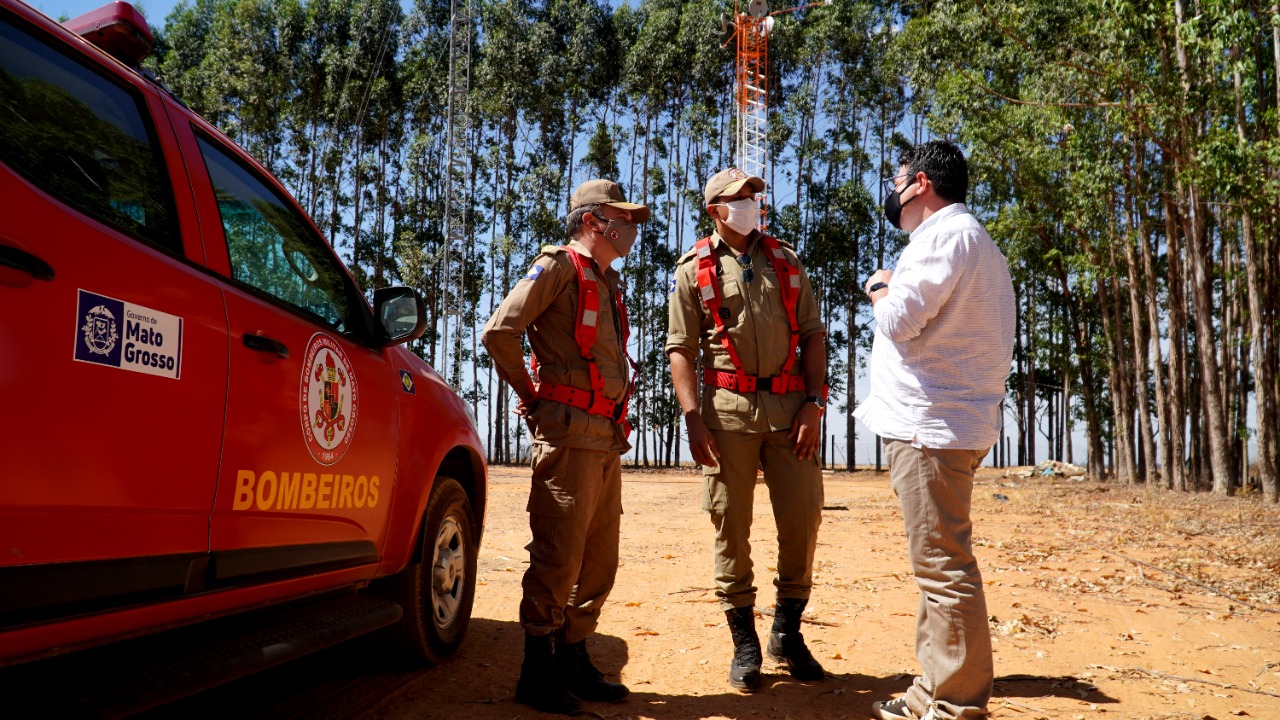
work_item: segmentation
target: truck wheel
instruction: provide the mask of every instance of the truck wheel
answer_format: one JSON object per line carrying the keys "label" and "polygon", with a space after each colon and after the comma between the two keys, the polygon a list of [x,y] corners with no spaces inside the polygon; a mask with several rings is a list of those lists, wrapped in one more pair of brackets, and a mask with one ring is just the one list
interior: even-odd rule
{"label": "truck wheel", "polygon": [[388,595],[403,608],[404,615],[399,624],[390,629],[393,640],[412,659],[433,664],[443,661],[460,646],[468,626],[474,600],[478,551],[474,530],[474,514],[466,494],[457,481],[447,477],[436,477],[425,514],[422,560],[410,565],[389,580]]}

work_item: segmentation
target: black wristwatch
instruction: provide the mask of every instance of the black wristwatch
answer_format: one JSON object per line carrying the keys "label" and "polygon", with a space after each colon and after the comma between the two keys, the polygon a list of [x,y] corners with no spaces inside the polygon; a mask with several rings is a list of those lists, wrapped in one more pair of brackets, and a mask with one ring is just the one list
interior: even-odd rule
{"label": "black wristwatch", "polygon": [[867,294],[870,295],[879,290],[888,287],[888,284],[882,281],[878,281],[870,286],[867,290]]}
{"label": "black wristwatch", "polygon": [[826,404],[825,400],[818,396],[814,396],[810,395],[805,397],[804,400],[805,403],[812,403],[818,406],[820,410],[825,410]]}

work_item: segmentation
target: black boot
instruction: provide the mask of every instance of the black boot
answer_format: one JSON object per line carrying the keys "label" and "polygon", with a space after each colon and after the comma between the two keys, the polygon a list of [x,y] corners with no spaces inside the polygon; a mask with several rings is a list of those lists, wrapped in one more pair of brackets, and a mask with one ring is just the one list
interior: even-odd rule
{"label": "black boot", "polygon": [[807,600],[787,598],[777,600],[775,616],[767,648],[770,658],[787,666],[791,675],[800,680],[820,680],[825,678],[825,672],[821,665],[815,660],[806,646],[800,630],[802,612],[807,604]]}
{"label": "black boot", "polygon": [[576,696],[585,700],[603,702],[620,702],[629,695],[629,690],[625,685],[606,680],[604,676],[590,661],[585,640],[571,644],[557,643],[555,650],[555,659],[557,670],[566,687]]}
{"label": "black boot", "polygon": [[536,636],[526,634],[524,656],[515,696],[517,701],[543,712],[568,715],[581,710],[581,702],[565,685],[554,665],[554,640],[552,636]]}
{"label": "black boot", "polygon": [[754,607],[748,606],[731,610],[725,612],[734,643],[734,655],[730,667],[729,682],[732,687],[749,692],[759,689],[762,683],[761,670],[762,657],[759,639],[755,628]]}

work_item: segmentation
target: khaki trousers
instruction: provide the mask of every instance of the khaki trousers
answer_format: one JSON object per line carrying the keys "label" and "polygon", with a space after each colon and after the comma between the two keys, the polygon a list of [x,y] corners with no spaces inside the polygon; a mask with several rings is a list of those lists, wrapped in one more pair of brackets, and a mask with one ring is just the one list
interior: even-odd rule
{"label": "khaki trousers", "polygon": [[595,631],[601,609],[614,584],[617,569],[621,504],[620,452],[562,447],[536,441],[531,448],[533,473],[528,509],[533,540],[527,545],[531,563],[522,580],[523,596],[519,609],[520,621],[528,635],[557,634],[560,642],[575,643],[585,639]]}
{"label": "khaki trousers", "polygon": [[763,466],[778,534],[777,576],[774,581],[778,598],[809,599],[812,583],[812,570],[823,501],[822,475],[816,457],[801,461],[793,452],[794,443],[787,437],[788,431],[757,433],[711,430],[720,454],[719,467],[704,467],[704,490],[703,509],[709,512],[715,531],[715,573],[716,593],[724,610],[755,605],[756,591],[749,543],[758,467]]}
{"label": "khaki trousers", "polygon": [[911,565],[921,594],[917,616],[916,654],[923,671],[906,694],[908,707],[920,718],[932,707],[940,720],[985,718],[993,684],[993,657],[986,604],[980,572],[972,550],[971,501],[974,473],[987,451],[915,448],[908,441],[884,440],[893,488],[901,503]]}

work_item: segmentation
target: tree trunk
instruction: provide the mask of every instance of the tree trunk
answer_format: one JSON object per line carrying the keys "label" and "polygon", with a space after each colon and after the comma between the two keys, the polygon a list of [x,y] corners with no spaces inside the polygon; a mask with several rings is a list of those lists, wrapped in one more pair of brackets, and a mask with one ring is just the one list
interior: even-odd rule
{"label": "tree trunk", "polygon": [[[1143,458],[1142,477],[1145,482],[1155,484],[1157,480],[1155,443],[1148,404],[1147,389],[1148,385],[1147,344],[1143,336],[1141,304],[1136,260],[1132,240],[1123,240],[1130,310],[1130,324],[1132,332],[1134,394],[1137,407],[1139,436]],[[1134,233],[1136,239],[1145,237],[1139,226]]]}
{"label": "tree trunk", "polygon": [[1129,485],[1136,481],[1137,470],[1134,461],[1131,426],[1132,418],[1130,387],[1127,378],[1132,377],[1128,367],[1129,359],[1125,347],[1119,302],[1120,293],[1117,280],[1113,277],[1109,283],[1099,280],[1097,285],[1098,297],[1103,306],[1101,315],[1104,332],[1112,351],[1109,363],[1109,379],[1112,391],[1114,430],[1113,444],[1116,456],[1113,468],[1119,481]]}
{"label": "tree trunk", "polygon": [[1026,352],[1024,344],[1024,317],[1028,314],[1022,311],[1022,289],[1021,285],[1015,285],[1015,306],[1018,310],[1015,314],[1015,345],[1014,354],[1018,379],[1016,387],[1015,412],[1017,423],[1017,462],[1019,466],[1027,465],[1026,442],[1025,436],[1027,424],[1026,419],[1026,364],[1025,360]]}
{"label": "tree trunk", "polygon": [[[1170,191],[1163,192],[1168,246],[1166,254],[1168,273],[1167,281],[1169,312],[1169,414],[1165,436],[1171,459],[1165,487],[1184,492],[1188,490],[1188,461],[1186,441],[1186,428],[1188,409],[1186,348],[1187,344],[1186,302],[1183,293],[1181,224],[1179,207]],[[1166,177],[1170,177],[1173,164],[1166,156],[1163,160]]]}
{"label": "tree trunk", "polygon": [[[1241,209],[1241,238],[1245,251],[1245,268],[1250,324],[1250,351],[1252,358],[1255,391],[1254,396],[1257,425],[1257,462],[1260,483],[1266,500],[1273,503],[1280,500],[1280,482],[1277,477],[1275,438],[1277,420],[1272,395],[1275,383],[1276,365],[1267,354],[1268,336],[1276,331],[1267,316],[1275,311],[1274,306],[1268,308],[1264,300],[1265,284],[1275,282],[1274,278],[1267,275],[1260,276],[1258,267],[1262,258],[1269,258],[1265,246],[1271,242],[1265,237],[1255,240],[1253,216],[1247,206]],[[1238,70],[1233,73],[1238,138],[1243,142],[1249,141],[1241,93],[1241,78]],[[1273,39],[1280,40],[1280,24],[1273,24]],[[1276,67],[1280,70],[1280,45],[1275,45]],[[1280,76],[1277,80],[1277,102],[1280,103]],[[1248,463],[1246,455],[1244,477],[1247,477]],[[1279,6],[1272,4],[1273,16]],[[1256,245],[1262,245],[1260,257]]]}
{"label": "tree trunk", "polygon": [[[1081,397],[1086,419],[1087,461],[1089,477],[1100,482],[1104,476],[1104,458],[1102,446],[1102,429],[1095,394],[1093,366],[1084,350],[1089,344],[1082,309],[1072,290],[1069,277],[1061,261],[1055,263],[1055,268],[1072,335],[1072,341],[1075,348],[1075,361],[1078,366],[1081,385]],[[1054,247],[1046,230],[1042,230],[1039,234],[1043,246],[1047,248]],[[1089,238],[1081,238],[1081,242],[1087,242]]]}
{"label": "tree trunk", "polygon": [[1024,378],[1027,384],[1026,399],[1027,404],[1025,437],[1027,444],[1027,465],[1037,464],[1037,448],[1036,433],[1037,429],[1036,400],[1037,384],[1035,355],[1036,349],[1036,330],[1037,326],[1036,313],[1036,289],[1034,283],[1030,283],[1027,292],[1028,321],[1025,329],[1026,337],[1026,363],[1027,369]]}
{"label": "tree trunk", "polygon": [[1214,494],[1229,495],[1233,476],[1219,368],[1213,322],[1212,280],[1209,275],[1209,255],[1205,236],[1206,230],[1203,214],[1205,209],[1198,197],[1198,192],[1194,184],[1189,184],[1186,191],[1188,236],[1190,240],[1193,303],[1196,327],[1196,343],[1200,368],[1199,378],[1205,407],[1208,450]]}
{"label": "tree trunk", "polygon": [[[1070,391],[1072,380],[1070,363],[1064,359],[1063,399],[1062,399],[1064,426],[1065,459],[1067,463],[1074,464],[1072,435],[1073,427],[1070,411],[1071,406],[1070,399]],[[1066,338],[1064,329],[1064,349],[1066,348]]]}
{"label": "tree trunk", "polygon": [[1148,326],[1149,352],[1155,390],[1158,430],[1161,435],[1159,446],[1159,464],[1162,475],[1161,482],[1157,483],[1157,478],[1154,474],[1148,477],[1150,487],[1169,487],[1174,463],[1169,437],[1169,416],[1167,383],[1160,344],[1160,323],[1157,298],[1152,244],[1144,220],[1138,234],[1142,259]]}
{"label": "tree trunk", "polygon": [[1280,17],[1280,3],[1273,3],[1271,6],[1272,28],[1272,37],[1274,61],[1274,69],[1273,76],[1276,86],[1275,90],[1276,94],[1276,107],[1280,109],[1280,23],[1274,19]]}

